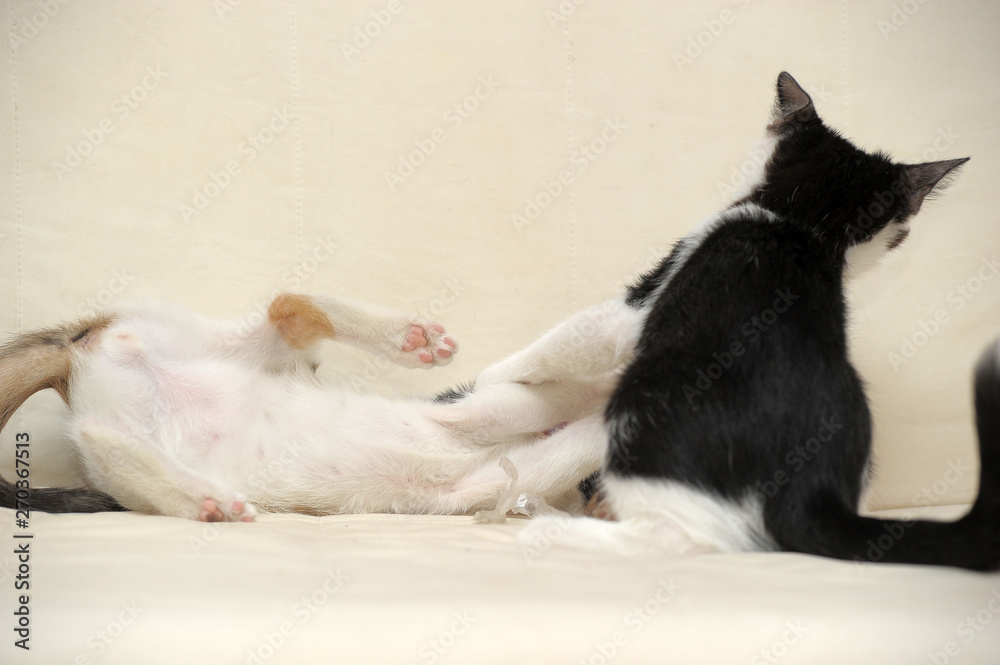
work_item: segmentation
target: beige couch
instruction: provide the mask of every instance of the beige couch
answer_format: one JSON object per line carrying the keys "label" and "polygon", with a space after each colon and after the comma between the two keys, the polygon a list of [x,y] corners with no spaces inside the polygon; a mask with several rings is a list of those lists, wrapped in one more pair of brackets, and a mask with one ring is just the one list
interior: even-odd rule
{"label": "beige couch", "polygon": [[[877,475],[866,509],[955,516],[975,494],[977,462],[969,378],[974,357],[1000,329],[996,216],[999,7],[994,3],[860,2],[808,3],[509,0],[504,2],[298,1],[291,3],[21,0],[4,4],[0,120],[0,330],[11,332],[46,325],[125,299],[155,297],[250,323],[277,290],[331,292],[433,316],[445,322],[464,344],[454,364],[432,372],[409,372],[332,345],[322,370],[331,381],[379,393],[427,395],[468,378],[578,309],[611,297],[738,188],[768,115],[775,75],[787,68],[812,95],[823,118],[853,139],[911,161],[973,156],[942,201],[925,207],[899,255],[852,287],[853,350],[875,413]],[[720,555],[645,564],[560,547],[558,536],[529,550],[513,540],[522,520],[484,527],[463,516],[265,516],[257,524],[211,525],[143,515],[31,516],[29,529],[17,529],[13,511],[0,511],[0,660],[4,663],[934,663],[996,663],[1000,649],[1000,577],[949,570],[836,562],[787,554]],[[20,410],[0,439],[0,471],[11,478],[15,433],[30,434],[33,485],[75,483],[78,471],[61,429],[65,412],[54,394],[39,394]],[[20,608],[18,547],[30,532],[29,653],[15,647]]]}

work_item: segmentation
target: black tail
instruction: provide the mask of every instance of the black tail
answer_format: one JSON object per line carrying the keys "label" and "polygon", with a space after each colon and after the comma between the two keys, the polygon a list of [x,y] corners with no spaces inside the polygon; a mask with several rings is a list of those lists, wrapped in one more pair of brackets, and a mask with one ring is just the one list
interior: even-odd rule
{"label": "black tail", "polygon": [[797,508],[779,509],[769,516],[769,529],[783,549],[851,560],[952,566],[981,571],[1000,570],[1000,343],[994,342],[981,357],[975,372],[975,404],[981,463],[978,497],[970,511],[956,522],[886,520],[859,516],[854,508],[832,493],[815,493]]}
{"label": "black tail", "polygon": [[[0,348],[0,432],[15,411],[34,393],[47,388],[55,389],[66,400],[71,366],[72,346],[84,338],[88,332],[107,324],[107,320],[95,319],[70,326],[22,335]],[[43,488],[17,487],[0,477],[0,507],[20,509],[26,508],[46,512],[95,512],[124,510],[115,500],[106,494],[86,489]]]}

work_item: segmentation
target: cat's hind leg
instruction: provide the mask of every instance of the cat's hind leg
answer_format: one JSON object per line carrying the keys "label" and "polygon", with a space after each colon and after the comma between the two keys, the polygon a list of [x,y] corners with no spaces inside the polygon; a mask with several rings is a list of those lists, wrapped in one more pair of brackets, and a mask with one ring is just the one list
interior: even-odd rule
{"label": "cat's hind leg", "polygon": [[616,370],[631,359],[644,321],[644,313],[620,300],[613,300],[586,309],[574,315],[546,333],[534,343],[483,371],[476,381],[477,386],[511,382],[532,383],[561,380],[568,377],[597,375]]}
{"label": "cat's hind leg", "polygon": [[599,411],[607,401],[615,384],[615,376],[610,373],[597,377],[568,378],[560,381],[551,381],[535,384],[513,383],[486,384],[453,401],[428,407],[432,418],[458,432],[469,434],[473,443],[501,443],[505,437],[521,434],[544,433]]}
{"label": "cat's hind leg", "polygon": [[318,359],[317,348],[321,340],[334,340],[348,343],[379,355],[403,366],[427,368],[449,363],[458,349],[458,341],[439,324],[392,310],[329,296],[286,294],[275,295],[268,308],[266,318],[260,323],[248,329],[242,321],[219,326],[217,322],[211,332],[213,352],[271,372],[281,373],[315,368]]}
{"label": "cat's hind leg", "polygon": [[78,423],[74,428],[87,474],[95,485],[112,496],[127,508],[143,512],[180,517],[208,522],[227,521],[253,521],[257,510],[241,495],[196,473],[169,457],[150,443],[120,429],[93,418],[87,418]]}
{"label": "cat's hind leg", "polygon": [[447,488],[429,494],[425,499],[433,512],[448,513],[461,513],[473,509],[494,509],[501,493],[513,492],[541,498],[557,508],[577,510],[582,507],[582,498],[578,491],[579,483],[600,468],[605,455],[606,437],[601,416],[595,414],[569,424],[555,432],[532,441],[525,441],[512,445],[502,453],[511,463],[516,474],[516,481],[501,467],[497,454],[484,455],[482,464],[472,470],[462,478],[449,484]]}
{"label": "cat's hind leg", "polygon": [[293,348],[304,349],[321,339],[333,339],[357,346],[382,356],[397,364],[409,367],[431,367],[449,363],[458,349],[456,339],[439,324],[389,309],[328,296],[280,294],[272,301],[268,313],[269,322],[279,333],[284,341]]}

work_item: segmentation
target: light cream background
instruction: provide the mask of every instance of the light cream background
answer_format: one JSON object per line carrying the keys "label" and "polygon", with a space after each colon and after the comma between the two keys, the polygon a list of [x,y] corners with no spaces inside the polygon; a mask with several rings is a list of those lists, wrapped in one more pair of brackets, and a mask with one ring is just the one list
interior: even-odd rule
{"label": "light cream background", "polygon": [[[994,2],[707,2],[507,0],[503,2],[305,1],[292,2],[31,0],[0,4],[0,154],[0,329],[9,334],[70,319],[101,304],[148,297],[175,301],[210,314],[251,322],[278,289],[337,293],[435,317],[462,340],[461,354],[448,368],[424,373],[377,365],[361,353],[331,348],[324,372],[348,385],[384,393],[424,395],[466,379],[580,308],[611,297],[726,199],[755,159],[751,150],[766,124],[777,73],[787,68],[812,95],[823,119],[858,143],[908,161],[973,157],[944,198],[925,207],[900,253],[852,288],[853,349],[875,412],[877,472],[870,508],[963,504],[974,496],[977,466],[970,400],[971,366],[984,345],[1000,331],[997,212],[1000,5]],[[78,653],[100,662],[158,662],[139,638],[195,639],[186,662],[240,662],[298,596],[321,582],[331,555],[358,544],[352,575],[370,558],[383,558],[394,586],[376,592],[378,575],[354,589],[362,605],[336,606],[271,662],[302,662],[341,627],[360,639],[398,623],[405,638],[373,647],[374,662],[423,662],[417,649],[467,603],[480,613],[479,633],[440,662],[511,662],[515,654],[547,653],[536,662],[576,662],[613,634],[625,610],[656,586],[627,566],[553,552],[542,574],[521,558],[503,526],[494,533],[432,520],[428,539],[409,538],[424,521],[270,518],[250,535],[256,568],[240,565],[247,543],[233,536],[206,558],[192,553],[187,541],[203,527],[131,516],[37,518],[54,542],[39,543],[35,569],[63,587],[39,590],[36,641],[67,662]],[[746,662],[784,635],[784,622],[811,616],[811,632],[796,644],[807,662],[880,650],[879,662],[915,662],[955,639],[968,664],[997,649],[997,630],[966,643],[956,633],[965,614],[986,607],[991,587],[980,578],[942,572],[857,572],[813,559],[776,557],[740,569],[740,558],[681,564],[699,597],[620,650],[616,662],[683,651],[681,662]],[[16,416],[2,438],[2,469],[9,469],[14,431],[31,432],[34,484],[69,482],[77,471],[60,432],[63,409],[54,395],[38,395]],[[148,620],[99,655],[86,638],[116,617],[123,595],[146,602]],[[113,562],[126,589],[145,589],[136,551],[152,558],[179,595],[114,592],[96,582]],[[468,593],[458,592],[449,572],[478,566],[494,576]],[[317,523],[326,530],[367,528],[370,539],[309,539]],[[534,631],[550,620],[561,632],[548,651]],[[801,595],[809,585],[827,587],[832,610]],[[515,577],[531,611],[502,589]],[[936,593],[893,599],[914,585]],[[428,587],[407,588],[409,574],[428,579]],[[730,581],[711,561],[736,565]],[[13,592],[6,576],[0,594],[6,607]],[[87,621],[77,615],[96,601],[98,609]],[[147,546],[129,544],[128,535],[142,533]],[[222,601],[216,585],[238,594]],[[885,620],[904,605],[912,614]]]}

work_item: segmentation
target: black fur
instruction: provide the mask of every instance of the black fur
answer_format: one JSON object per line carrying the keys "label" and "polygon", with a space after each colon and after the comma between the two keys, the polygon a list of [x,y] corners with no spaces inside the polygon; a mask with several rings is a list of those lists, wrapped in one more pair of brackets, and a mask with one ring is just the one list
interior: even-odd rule
{"label": "black fur", "polygon": [[578,488],[584,503],[589,502],[592,497],[600,491],[600,472],[595,472],[579,483]]}
{"label": "black fur", "polygon": [[475,385],[473,381],[458,385],[454,388],[448,389],[437,395],[433,401],[442,404],[451,404],[459,401],[464,397],[474,391]]}
{"label": "black fur", "polygon": [[[31,395],[40,390],[52,388],[66,396],[69,369],[68,360],[59,360],[69,346],[80,341],[94,328],[103,325],[101,319],[86,320],[77,326],[67,326],[23,334],[0,347],[0,384],[4,392],[0,395],[0,431],[4,428],[15,411]],[[18,499],[18,488],[0,476],[0,507],[55,513],[78,513],[125,510],[107,494],[84,488],[28,488],[26,498],[22,489]],[[23,374],[14,368],[30,364],[30,372]]]}
{"label": "black fur", "polygon": [[809,98],[785,72],[779,78],[775,122],[768,128],[780,138],[760,184],[734,208],[705,234],[681,241],[670,257],[629,291],[627,302],[648,312],[634,361],[625,372],[607,408],[611,445],[607,473],[616,476],[672,480],[732,501],[761,499],[765,529],[782,549],[848,559],[949,565],[979,570],[1000,568],[1000,372],[994,352],[982,361],[977,374],[976,393],[983,476],[979,498],[969,515],[956,523],[886,521],[859,517],[857,507],[868,465],[871,443],[871,420],[861,380],[848,359],[843,281],[846,251],[892,224],[887,247],[896,247],[906,235],[902,222],[918,211],[925,196],[965,159],[911,166],[896,164],[882,154],[867,154],[822,124]]}
{"label": "black fur", "polygon": [[33,511],[53,513],[85,513],[126,510],[108,495],[93,490],[82,488],[31,488],[26,502],[17,502],[16,488],[8,482],[0,478],[0,507],[6,508],[21,509],[27,506]]}

